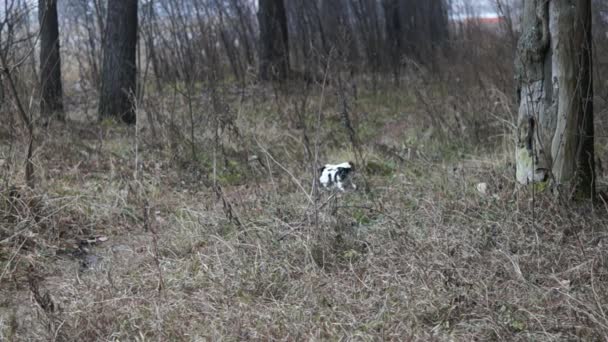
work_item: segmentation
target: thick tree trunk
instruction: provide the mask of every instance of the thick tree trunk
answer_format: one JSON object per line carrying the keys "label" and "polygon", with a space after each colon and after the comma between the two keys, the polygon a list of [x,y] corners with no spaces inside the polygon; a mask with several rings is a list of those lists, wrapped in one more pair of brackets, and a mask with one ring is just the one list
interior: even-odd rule
{"label": "thick tree trunk", "polygon": [[38,4],[39,8],[40,40],[40,75],[41,91],[40,108],[42,117],[47,121],[54,116],[63,121],[64,119],[62,93],[61,70],[60,51],[57,11],[57,4],[56,0],[39,0]]}
{"label": "thick tree trunk", "polygon": [[593,123],[593,95],[591,71],[591,0],[526,0],[524,10],[523,32],[518,45],[518,53],[516,61],[516,74],[519,84],[520,105],[519,109],[516,154],[517,180],[523,184],[551,180],[556,189],[570,198],[574,195],[592,197],[595,189],[594,172]]}
{"label": "thick tree trunk", "polygon": [[287,78],[289,70],[289,56],[288,41],[287,20],[285,8],[283,0],[259,0],[259,7],[258,18],[260,29],[260,78],[263,80],[283,80]]}
{"label": "thick tree trunk", "polygon": [[136,52],[138,19],[137,10],[137,0],[108,0],[106,28],[104,44],[101,91],[99,105],[99,118],[114,117],[122,119],[125,123],[132,124],[136,123],[136,117],[133,99],[136,89]]}

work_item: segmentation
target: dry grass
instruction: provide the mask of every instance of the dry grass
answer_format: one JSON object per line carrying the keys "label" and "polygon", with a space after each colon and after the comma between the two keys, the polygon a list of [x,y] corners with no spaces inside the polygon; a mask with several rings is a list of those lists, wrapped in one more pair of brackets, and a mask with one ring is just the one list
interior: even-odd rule
{"label": "dry grass", "polygon": [[[607,209],[605,203],[568,205],[515,185],[509,155],[494,135],[505,130],[500,124],[483,127],[481,137],[460,139],[470,131],[430,129],[428,110],[445,110],[444,121],[453,128],[452,104],[437,103],[444,89],[414,94],[404,90],[363,95],[350,104],[367,165],[361,169],[370,190],[337,195],[317,212],[296,181],[309,192],[312,178],[305,150],[303,127],[263,117],[297,117],[299,96],[259,99],[254,89],[250,99],[241,102],[235,121],[240,136],[226,138],[214,161],[211,142],[199,131],[198,160],[190,160],[188,139],[174,137],[170,127],[161,127],[164,150],[145,143],[154,139],[143,129],[137,151],[140,168],[134,173],[135,133],[110,122],[83,128],[81,123],[52,127],[35,155],[38,188],[31,190],[22,187],[20,161],[8,159],[10,153],[21,157],[20,149],[0,151],[6,163],[0,201],[0,340],[160,340],[402,340],[437,341],[505,340],[509,341],[604,340],[608,337]],[[328,94],[322,104],[315,93],[306,106],[309,127],[315,128],[316,108],[322,108],[325,125],[318,130],[322,161],[353,157],[353,151],[340,124],[340,100]],[[92,245],[78,241],[93,235],[107,236],[109,240]],[[481,181],[490,185],[485,196],[474,188]],[[316,206],[325,203],[331,194],[321,193]],[[218,192],[213,189],[214,181],[223,186]],[[496,114],[505,107],[491,105]],[[480,108],[468,102],[466,109]]]}

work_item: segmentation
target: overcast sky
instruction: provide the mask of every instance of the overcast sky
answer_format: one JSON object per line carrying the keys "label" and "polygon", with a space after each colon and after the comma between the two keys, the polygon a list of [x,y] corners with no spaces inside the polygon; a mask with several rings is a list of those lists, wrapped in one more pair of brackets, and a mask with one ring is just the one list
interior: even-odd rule
{"label": "overcast sky", "polygon": [[474,14],[475,16],[486,17],[493,17],[497,15],[494,0],[452,0],[451,17],[457,19],[461,18],[465,18],[469,15]]}

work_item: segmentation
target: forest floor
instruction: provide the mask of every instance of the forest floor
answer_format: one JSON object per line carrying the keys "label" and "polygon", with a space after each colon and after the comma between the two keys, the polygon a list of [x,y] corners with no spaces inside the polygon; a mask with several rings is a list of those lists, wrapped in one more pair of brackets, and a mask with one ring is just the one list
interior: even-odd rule
{"label": "forest floor", "polygon": [[[516,185],[507,123],[512,117],[483,109],[469,120],[440,93],[408,90],[349,93],[327,86],[307,96],[295,93],[289,96],[248,94],[215,105],[216,120],[200,113],[211,105],[203,100],[197,103],[193,130],[183,103],[153,104],[168,118],[153,129],[143,122],[137,129],[108,121],[98,123],[75,108],[68,123],[40,129],[34,153],[36,187],[23,186],[23,150],[6,127],[2,131],[0,206],[0,341],[42,340],[97,341],[118,340],[391,340],[444,341],[503,340],[507,341],[606,340],[608,333],[608,207],[606,203],[561,204],[541,187],[527,188]],[[359,190],[345,193],[313,191],[314,171],[318,164],[355,160]],[[600,172],[597,184],[604,186],[604,175]]]}

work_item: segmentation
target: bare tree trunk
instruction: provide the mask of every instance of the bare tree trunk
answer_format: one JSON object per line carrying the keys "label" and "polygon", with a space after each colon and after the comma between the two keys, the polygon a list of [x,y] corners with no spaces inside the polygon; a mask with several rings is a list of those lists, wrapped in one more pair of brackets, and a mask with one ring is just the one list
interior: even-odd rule
{"label": "bare tree trunk", "polygon": [[132,101],[136,91],[136,52],[138,19],[137,10],[138,0],[109,0],[108,4],[103,61],[102,82],[99,106],[99,115],[100,119],[107,117],[121,118],[125,123],[134,124],[136,120],[136,116]]}
{"label": "bare tree trunk", "polygon": [[251,13],[247,7],[246,3],[238,0],[231,0],[232,9],[233,8],[237,14],[238,18],[238,25],[237,30],[239,34],[241,40],[244,47],[247,64],[248,66],[254,64],[254,55],[251,42],[252,32],[250,16],[247,15]]}
{"label": "bare tree trunk", "polygon": [[378,10],[378,3],[365,0],[359,0],[353,3],[353,13],[356,18],[357,22],[355,26],[359,29],[359,34],[362,46],[366,56],[366,63],[371,67],[372,75],[380,71],[382,64],[382,43],[383,39]]}
{"label": "bare tree trunk", "polygon": [[448,20],[448,9],[445,0],[437,0],[428,2],[429,6],[428,10],[429,36],[431,44],[431,48],[435,50],[442,48],[449,37]]}
{"label": "bare tree trunk", "polygon": [[64,118],[63,109],[61,71],[61,66],[59,46],[59,37],[57,13],[57,0],[39,0],[40,46],[40,73],[41,93],[40,106],[42,115],[47,122],[54,115],[63,122]]}
{"label": "bare tree trunk", "polygon": [[591,71],[591,0],[555,0],[548,2],[544,0],[527,0],[524,9],[523,32],[518,44],[518,53],[516,61],[516,75],[518,79],[520,101],[516,150],[517,180],[523,184],[551,179],[558,190],[569,198],[575,195],[579,197],[593,197],[595,192],[593,134],[593,95]]}
{"label": "bare tree trunk", "polygon": [[157,91],[160,93],[162,90],[161,77],[162,79],[163,75],[161,75],[159,63],[156,50],[156,47],[154,43],[155,33],[154,25],[157,25],[156,21],[155,8],[154,10],[155,2],[152,0],[144,6],[144,15],[146,18],[147,25],[146,25],[144,30],[142,30],[144,42],[145,42],[145,49],[147,53],[147,57],[150,61],[152,65],[153,72],[155,76],[155,80]]}
{"label": "bare tree trunk", "polygon": [[393,66],[393,70],[397,79],[402,58],[406,56],[415,60],[420,63],[434,67],[436,62],[435,55],[448,39],[448,32],[447,4],[445,0],[429,0],[425,1],[413,0],[382,0],[385,16],[385,24],[388,49]]}
{"label": "bare tree trunk", "polygon": [[263,80],[282,80],[286,79],[289,71],[289,56],[287,22],[286,12],[283,0],[259,0],[259,7],[258,18],[260,29],[260,78]]}
{"label": "bare tree trunk", "polygon": [[388,48],[389,58],[391,62],[394,79],[396,83],[398,83],[400,72],[401,61],[403,56],[403,46],[402,42],[404,37],[402,17],[401,17],[399,8],[400,8],[398,0],[383,0],[383,6],[385,17],[386,43]]}
{"label": "bare tree trunk", "polygon": [[348,1],[340,0],[322,0],[321,5],[321,12],[320,14],[324,33],[330,48],[326,48],[326,56],[330,56],[331,50],[336,50],[337,54],[341,60],[351,63],[358,59],[356,42],[354,38],[355,33],[350,20],[352,16],[351,10],[351,6]]}

